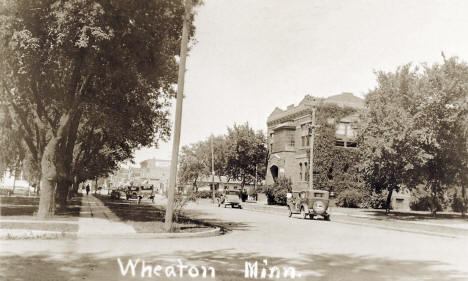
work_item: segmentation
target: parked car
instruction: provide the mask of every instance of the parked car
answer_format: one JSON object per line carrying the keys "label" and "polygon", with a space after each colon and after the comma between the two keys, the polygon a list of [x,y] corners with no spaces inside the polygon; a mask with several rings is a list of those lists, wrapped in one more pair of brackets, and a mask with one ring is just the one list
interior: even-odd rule
{"label": "parked car", "polygon": [[227,190],[222,193],[222,194],[220,198],[218,198],[218,206],[219,208],[222,204],[225,207],[229,205],[233,208],[235,207],[240,208],[242,208],[241,203],[241,197],[240,199],[241,194],[240,191],[234,190]]}
{"label": "parked car", "polygon": [[141,186],[138,193],[138,203],[140,203],[142,199],[148,199],[152,200],[153,203],[154,201],[155,196],[153,187],[152,185],[150,186]]}
{"label": "parked car", "polygon": [[111,199],[116,199],[125,198],[126,196],[126,188],[122,187],[120,187],[113,189],[111,192]]}
{"label": "parked car", "polygon": [[330,220],[330,215],[328,211],[329,203],[329,192],[322,190],[314,190],[310,191],[298,191],[287,194],[287,203],[290,217],[294,214],[300,214],[304,220],[308,215],[311,220],[318,215],[323,217],[326,221]]}
{"label": "parked car", "polygon": [[140,198],[138,196],[140,189],[138,186],[129,186],[127,189],[126,194],[126,198],[127,200],[132,199],[136,199]]}

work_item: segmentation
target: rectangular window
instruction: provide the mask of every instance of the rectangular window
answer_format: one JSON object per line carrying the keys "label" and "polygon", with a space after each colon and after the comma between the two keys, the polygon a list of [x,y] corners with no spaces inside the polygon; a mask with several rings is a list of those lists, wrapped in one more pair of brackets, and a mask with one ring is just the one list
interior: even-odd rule
{"label": "rectangular window", "polygon": [[294,133],[291,133],[289,136],[289,145],[294,148],[295,146],[295,137]]}

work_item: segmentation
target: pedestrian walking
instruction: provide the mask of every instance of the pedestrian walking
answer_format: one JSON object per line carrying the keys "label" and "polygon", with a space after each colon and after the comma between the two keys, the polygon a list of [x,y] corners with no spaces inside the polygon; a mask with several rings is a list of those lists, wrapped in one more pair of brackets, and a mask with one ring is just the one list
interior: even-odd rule
{"label": "pedestrian walking", "polygon": [[88,196],[90,191],[90,187],[88,184],[86,187],[86,193]]}

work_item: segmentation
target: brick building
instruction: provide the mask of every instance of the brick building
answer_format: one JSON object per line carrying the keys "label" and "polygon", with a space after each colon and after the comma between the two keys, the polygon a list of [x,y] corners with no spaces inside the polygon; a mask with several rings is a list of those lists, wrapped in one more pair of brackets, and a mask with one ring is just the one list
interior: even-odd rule
{"label": "brick building", "polygon": [[[266,184],[272,184],[280,176],[284,176],[291,179],[295,189],[306,189],[308,185],[309,169],[309,125],[312,120],[311,108],[314,103],[317,107],[323,104],[333,104],[343,107],[350,107],[359,109],[364,107],[364,100],[349,93],[341,93],[343,94],[333,96],[326,98],[314,98],[308,94],[297,106],[293,105],[288,106],[285,111],[277,107],[270,115],[267,120],[268,132],[267,130],[269,157],[266,179]],[[358,121],[358,114],[354,114],[338,120],[329,120],[334,123],[336,129],[335,140],[337,146],[352,147],[356,147],[356,125]]]}

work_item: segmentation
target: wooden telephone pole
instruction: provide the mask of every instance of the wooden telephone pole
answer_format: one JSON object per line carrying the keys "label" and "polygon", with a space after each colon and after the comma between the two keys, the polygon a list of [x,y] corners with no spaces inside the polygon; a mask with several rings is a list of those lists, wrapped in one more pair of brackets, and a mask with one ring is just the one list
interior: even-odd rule
{"label": "wooden telephone pole", "polygon": [[168,198],[165,216],[165,222],[164,227],[167,232],[173,232],[174,197],[175,197],[176,182],[178,158],[180,141],[181,124],[184,89],[184,80],[186,68],[186,60],[188,40],[188,27],[192,6],[192,0],[185,0],[185,11],[184,15],[181,45],[178,80],[176,110],[174,134],[170,172],[168,191]]}
{"label": "wooden telephone pole", "polygon": [[213,139],[213,134],[211,137],[211,159],[212,177],[212,202],[215,203],[215,185],[214,178],[215,174],[214,169],[214,156]]}

